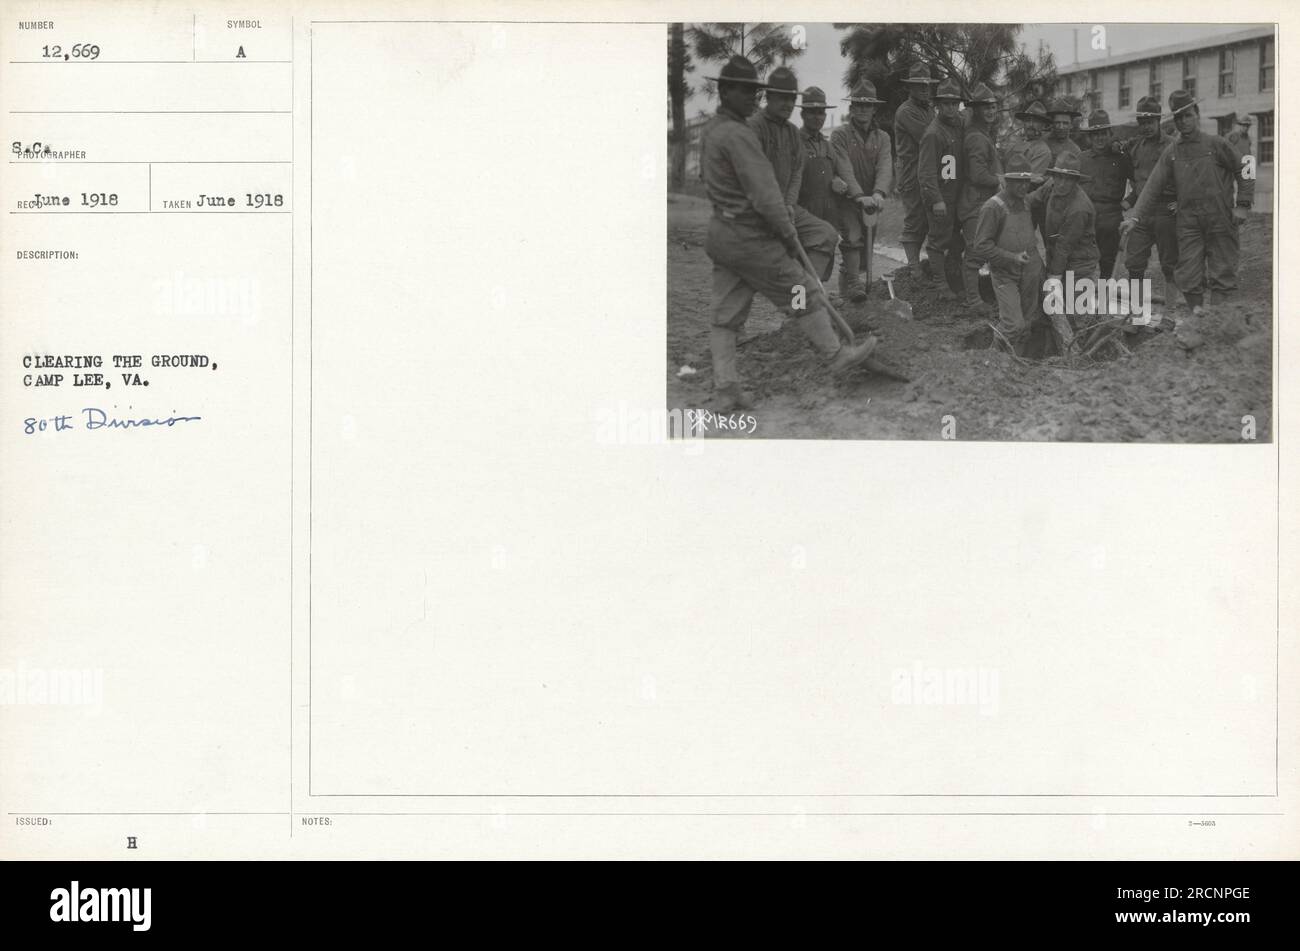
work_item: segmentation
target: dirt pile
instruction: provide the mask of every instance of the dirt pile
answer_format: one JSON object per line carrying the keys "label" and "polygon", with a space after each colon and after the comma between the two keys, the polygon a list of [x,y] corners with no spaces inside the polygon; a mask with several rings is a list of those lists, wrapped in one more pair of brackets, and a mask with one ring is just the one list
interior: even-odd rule
{"label": "dirt pile", "polygon": [[[1030,440],[1239,442],[1246,414],[1254,417],[1258,441],[1270,439],[1272,360],[1272,216],[1256,215],[1242,233],[1241,289],[1230,303],[1212,303],[1203,346],[1191,351],[1180,350],[1170,333],[1124,336],[1132,353],[1074,369],[1057,361],[1025,362],[995,348],[984,317],[972,317],[962,303],[942,300],[938,285],[905,267],[892,271],[897,296],[912,303],[915,319],[907,322],[879,310],[889,293],[877,279],[865,304],[836,301],[855,332],[872,328],[881,338],[879,357],[912,377],[907,384],[862,371],[831,380],[793,322],[785,322],[770,304],[757,298],[740,345],[741,371],[754,397],[758,437],[806,438],[941,439],[945,415],[955,419],[957,438],[965,440]],[[685,409],[710,405],[712,380],[708,350],[710,263],[702,248],[709,210],[703,202],[681,199],[669,203],[668,405]],[[685,364],[698,371],[693,377],[679,378],[676,371]]]}

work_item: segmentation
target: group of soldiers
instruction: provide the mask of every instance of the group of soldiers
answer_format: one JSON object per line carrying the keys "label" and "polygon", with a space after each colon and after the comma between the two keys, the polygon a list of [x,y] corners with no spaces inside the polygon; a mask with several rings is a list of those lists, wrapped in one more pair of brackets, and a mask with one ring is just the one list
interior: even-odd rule
{"label": "group of soldiers", "polygon": [[[822,282],[830,279],[837,247],[840,255],[839,295],[856,303],[868,298],[861,272],[870,270],[874,221],[887,199],[900,198],[904,212],[900,240],[909,266],[936,284],[943,299],[963,303],[973,316],[995,318],[979,294],[980,271],[989,274],[997,304],[995,328],[1008,347],[1021,348],[1042,312],[1046,280],[1111,278],[1123,242],[1126,277],[1144,280],[1153,248],[1169,288],[1176,285],[1186,300],[1177,330],[1180,346],[1198,347],[1207,287],[1217,302],[1237,287],[1238,229],[1253,203],[1254,175],[1248,137],[1229,140],[1201,132],[1197,100],[1181,89],[1169,96],[1176,138],[1164,132],[1161,102],[1148,96],[1137,103],[1138,135],[1120,142],[1105,110],[1093,110],[1083,128],[1075,128],[1082,115],[1064,100],[1034,101],[1016,114],[1024,133],[1001,150],[996,146],[1000,99],[982,82],[965,94],[955,80],[934,80],[925,64],[914,64],[905,80],[909,97],[894,113],[895,144],[875,120],[880,101],[870,80],[858,81],[848,97],[848,120],[827,136],[822,133],[831,104],[817,86],[799,91],[795,73],[781,66],[762,81],[749,60],[734,56],[717,77],[720,108],[703,133],[701,172],[714,211],[705,248],[714,266],[710,342],[717,399],[722,412],[751,406],[738,372],[736,341],[757,292],[798,323],[834,374],[864,363],[879,341],[873,334],[860,343],[842,342],[833,325]],[[1073,347],[1075,326],[1064,315],[1047,315],[1061,353]],[[803,127],[789,122],[798,101]],[[795,291],[818,288],[810,299]]]}

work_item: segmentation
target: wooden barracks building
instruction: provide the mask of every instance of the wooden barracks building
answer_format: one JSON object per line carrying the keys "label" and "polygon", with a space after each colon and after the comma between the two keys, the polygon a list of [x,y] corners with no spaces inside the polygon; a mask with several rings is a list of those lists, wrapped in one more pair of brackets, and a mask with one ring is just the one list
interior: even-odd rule
{"label": "wooden barracks building", "polygon": [[1135,123],[1135,104],[1146,95],[1158,96],[1167,116],[1169,93],[1181,87],[1203,101],[1199,103],[1203,131],[1227,135],[1238,115],[1250,114],[1254,121],[1250,131],[1251,148],[1259,164],[1256,210],[1271,209],[1275,138],[1276,43],[1274,26],[1269,24],[1193,41],[1059,67],[1055,92],[1083,100],[1083,110],[1106,109],[1115,124]]}

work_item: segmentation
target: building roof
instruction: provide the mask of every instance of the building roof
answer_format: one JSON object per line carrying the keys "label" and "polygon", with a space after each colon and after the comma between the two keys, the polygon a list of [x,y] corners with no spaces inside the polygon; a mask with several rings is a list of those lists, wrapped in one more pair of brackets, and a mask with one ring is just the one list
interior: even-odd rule
{"label": "building roof", "polygon": [[1202,38],[1151,49],[1080,62],[1057,68],[1057,76],[1075,74],[1138,62],[1164,58],[1196,51],[1215,49],[1226,46],[1275,36],[1274,24],[1264,24],[1229,33]]}

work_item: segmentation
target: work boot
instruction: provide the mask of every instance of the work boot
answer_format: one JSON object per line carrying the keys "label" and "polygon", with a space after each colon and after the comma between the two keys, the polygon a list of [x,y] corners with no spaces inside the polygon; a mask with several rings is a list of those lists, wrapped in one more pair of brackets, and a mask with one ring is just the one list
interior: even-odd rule
{"label": "work boot", "polygon": [[727,414],[741,410],[753,409],[752,396],[737,383],[733,382],[720,385],[715,388],[715,413]]}
{"label": "work boot", "polygon": [[737,360],[737,332],[722,326],[712,326],[710,333],[710,352],[712,360],[715,391],[721,392],[723,388],[733,384],[738,387],[740,382]]}
{"label": "work boot", "polygon": [[920,256],[920,244],[917,242],[903,242],[902,244],[906,257],[906,262],[909,268],[915,268],[921,265]]}
{"label": "work boot", "polygon": [[828,312],[821,307],[798,318],[798,327],[823,357],[832,358],[840,347],[840,340],[833,327]]}
{"label": "work boot", "polygon": [[841,268],[839,282],[840,297],[853,302],[865,301],[867,297],[866,289],[860,278],[861,251],[857,250],[842,249]]}
{"label": "work boot", "polygon": [[936,280],[936,273],[931,263],[931,257],[928,256],[920,260],[920,270],[925,279],[932,283]]}
{"label": "work boot", "polygon": [[959,301],[963,299],[965,294],[965,287],[963,275],[963,258],[961,254],[950,252],[946,255],[944,272],[948,288],[952,291],[950,299]]}
{"label": "work boot", "polygon": [[930,249],[928,260],[933,270],[933,278],[939,285],[939,297],[943,300],[954,300],[959,298],[953,294],[951,286],[947,283],[947,257],[946,252]]}
{"label": "work boot", "polygon": [[1202,329],[1205,312],[1202,302],[1202,295],[1197,295],[1188,294],[1186,299],[1189,306],[1186,314],[1180,317],[1176,324],[1175,331],[1175,343],[1184,350],[1192,350],[1203,345],[1205,341]]}
{"label": "work boot", "polygon": [[859,365],[869,358],[879,342],[877,336],[871,335],[859,344],[842,344],[830,362],[829,369],[832,374],[839,374]]}
{"label": "work boot", "polygon": [[1175,280],[1173,268],[1162,268],[1162,273],[1164,277],[1164,295],[1166,302],[1171,305],[1175,303],[1177,288]]}
{"label": "work boot", "polygon": [[1174,321],[1175,329],[1185,326],[1189,331],[1193,328],[1203,310],[1203,293],[1189,293],[1184,295],[1184,303],[1177,309]]}

